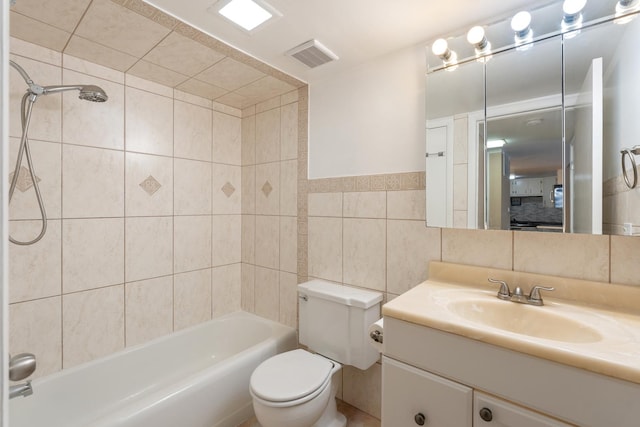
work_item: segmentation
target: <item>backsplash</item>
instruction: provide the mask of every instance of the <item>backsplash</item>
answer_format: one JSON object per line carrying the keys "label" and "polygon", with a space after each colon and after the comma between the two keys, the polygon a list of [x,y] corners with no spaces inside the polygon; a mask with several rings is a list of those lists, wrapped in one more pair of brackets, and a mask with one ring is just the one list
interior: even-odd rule
{"label": "backsplash", "polygon": [[558,208],[550,207],[544,207],[542,197],[520,197],[521,205],[510,206],[510,216],[512,220],[516,218],[518,222],[523,222],[527,221],[536,222],[561,223],[563,222],[563,210]]}

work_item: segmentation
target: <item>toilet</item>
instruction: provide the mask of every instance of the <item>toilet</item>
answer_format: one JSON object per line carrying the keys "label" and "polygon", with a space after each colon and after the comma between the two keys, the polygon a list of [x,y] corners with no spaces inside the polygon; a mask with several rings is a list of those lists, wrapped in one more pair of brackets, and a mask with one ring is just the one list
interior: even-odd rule
{"label": "toilet", "polygon": [[299,342],[310,350],[297,349],[276,355],[261,363],[251,375],[250,390],[256,417],[262,427],[346,427],[346,417],[336,409],[336,396],[338,383],[332,379],[342,368],[343,363],[365,371],[379,359],[379,353],[369,344],[368,327],[379,319],[382,293],[343,286],[319,280],[312,280],[298,286],[299,310]]}

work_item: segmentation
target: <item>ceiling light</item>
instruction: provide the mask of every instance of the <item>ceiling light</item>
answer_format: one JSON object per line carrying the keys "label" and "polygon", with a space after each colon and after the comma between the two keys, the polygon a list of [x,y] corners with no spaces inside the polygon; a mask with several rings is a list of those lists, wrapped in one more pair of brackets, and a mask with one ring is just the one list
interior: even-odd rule
{"label": "ceiling light", "polygon": [[517,45],[519,45],[531,42],[533,39],[533,31],[530,26],[532,17],[530,13],[526,11],[522,11],[513,16],[511,23],[511,27],[515,34],[514,36],[514,40]]}
{"label": "ceiling light", "polygon": [[488,140],[487,143],[486,147],[487,149],[496,148],[501,148],[506,144],[506,140],[502,139],[499,139],[495,140]]}
{"label": "ceiling light", "polygon": [[474,46],[475,50],[476,57],[483,56],[491,52],[491,44],[486,37],[484,28],[480,26],[475,26],[468,31],[467,36],[467,41]]}
{"label": "ceiling light", "polygon": [[432,53],[442,59],[445,66],[450,72],[457,68],[457,53],[449,49],[448,44],[446,40],[441,38],[435,41],[432,46]]}
{"label": "ceiling light", "polygon": [[227,19],[249,32],[250,32],[273,18],[281,16],[273,7],[261,0],[223,0],[218,6],[218,12]]}

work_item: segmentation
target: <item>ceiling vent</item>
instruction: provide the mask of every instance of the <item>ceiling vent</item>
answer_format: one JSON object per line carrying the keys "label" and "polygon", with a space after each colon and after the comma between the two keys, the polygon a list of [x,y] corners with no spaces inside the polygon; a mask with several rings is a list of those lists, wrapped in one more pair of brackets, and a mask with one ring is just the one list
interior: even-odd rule
{"label": "ceiling vent", "polygon": [[315,39],[312,39],[288,51],[287,54],[295,58],[310,68],[314,68],[329,62],[340,59],[332,52]]}

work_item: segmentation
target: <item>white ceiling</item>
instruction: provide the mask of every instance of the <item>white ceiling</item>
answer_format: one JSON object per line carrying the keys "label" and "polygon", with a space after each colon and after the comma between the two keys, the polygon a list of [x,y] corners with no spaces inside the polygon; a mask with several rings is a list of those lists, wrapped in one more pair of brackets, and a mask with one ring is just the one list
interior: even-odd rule
{"label": "white ceiling", "polygon": [[[316,82],[329,76],[399,49],[424,43],[443,35],[450,35],[476,24],[487,24],[520,8],[531,9],[539,5],[550,3],[550,0],[310,0],[267,0],[284,16],[249,35],[223,18],[207,11],[218,0],[144,0],[151,4],[232,46],[290,75],[308,83]],[[312,70],[285,54],[289,49],[315,38],[341,58]]]}

